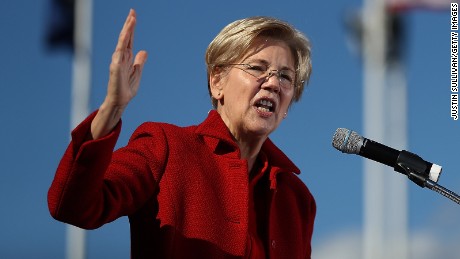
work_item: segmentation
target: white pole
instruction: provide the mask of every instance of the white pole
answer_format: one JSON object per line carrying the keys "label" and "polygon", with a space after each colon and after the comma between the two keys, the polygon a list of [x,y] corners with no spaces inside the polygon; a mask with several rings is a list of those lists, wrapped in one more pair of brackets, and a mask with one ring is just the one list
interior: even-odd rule
{"label": "white pole", "polygon": [[[385,216],[387,220],[386,224],[387,236],[386,250],[387,252],[387,258],[392,258],[405,259],[409,258],[407,225],[408,213],[407,189],[408,181],[407,177],[395,172],[392,168],[387,167],[385,172],[386,182],[385,194],[387,198],[386,211]],[[407,87],[405,73],[401,60],[395,60],[388,69],[388,77],[386,105],[387,117],[387,142],[389,146],[400,150],[407,149],[407,104]]]}
{"label": "white pole", "polygon": [[[385,0],[366,0],[364,11],[364,82],[363,104],[364,114],[364,133],[367,137],[390,146],[400,149],[406,149],[407,116],[406,105],[407,98],[405,77],[402,65],[399,60],[391,63],[391,67],[387,65],[386,55],[388,46],[386,46],[387,41]],[[407,179],[390,168],[364,158],[364,219],[363,242],[363,258],[382,259],[408,259],[407,212]]]}
{"label": "white pole", "polygon": [[[91,76],[92,24],[92,0],[75,0],[75,18],[74,41],[74,50],[73,73],[71,97],[71,129],[75,128],[89,113],[90,89]],[[86,256],[86,244],[85,240],[86,236],[84,230],[70,225],[68,225],[66,231],[66,259],[84,259]]]}
{"label": "white pole", "polygon": [[[385,55],[386,49],[384,0],[365,0],[364,5],[363,23],[364,35],[364,78],[363,101],[364,133],[366,137],[373,139],[379,142],[383,142],[385,133],[384,126],[385,66]],[[364,193],[363,201],[364,205],[363,253],[362,258],[369,259],[384,259],[384,217],[385,213],[384,204],[384,167],[376,162],[364,159],[363,170],[364,168],[364,185],[363,189]]]}

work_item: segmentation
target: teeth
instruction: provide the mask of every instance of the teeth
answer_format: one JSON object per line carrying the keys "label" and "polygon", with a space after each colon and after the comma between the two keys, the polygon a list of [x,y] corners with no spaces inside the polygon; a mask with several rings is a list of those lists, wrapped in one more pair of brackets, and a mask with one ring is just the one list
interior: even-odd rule
{"label": "teeth", "polygon": [[258,110],[264,112],[269,112],[270,110],[266,108],[261,107],[257,107]]}
{"label": "teeth", "polygon": [[273,108],[274,104],[272,101],[266,99],[262,99],[257,102],[257,109],[262,112],[271,112]]}
{"label": "teeth", "polygon": [[267,100],[261,100],[260,103],[261,104],[265,106],[272,107],[273,105],[273,103],[271,101]]}

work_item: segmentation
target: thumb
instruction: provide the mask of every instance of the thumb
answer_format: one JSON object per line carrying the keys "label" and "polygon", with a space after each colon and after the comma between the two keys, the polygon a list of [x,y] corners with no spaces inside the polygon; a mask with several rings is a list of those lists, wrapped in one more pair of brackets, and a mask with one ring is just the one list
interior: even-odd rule
{"label": "thumb", "polygon": [[137,67],[142,68],[147,60],[148,54],[146,51],[142,50],[137,53],[135,58],[134,61],[133,66],[139,66]]}
{"label": "thumb", "polygon": [[140,78],[145,63],[146,63],[148,55],[147,52],[142,50],[137,53],[133,64],[133,71],[136,75],[135,76],[139,78]]}
{"label": "thumb", "polygon": [[130,85],[135,88],[137,93],[137,89],[139,86],[140,80],[141,78],[144,65],[147,59],[147,52],[145,51],[141,51],[139,52],[138,52],[134,60],[134,62],[132,66],[132,72],[130,73],[130,77],[129,82],[130,80]]}

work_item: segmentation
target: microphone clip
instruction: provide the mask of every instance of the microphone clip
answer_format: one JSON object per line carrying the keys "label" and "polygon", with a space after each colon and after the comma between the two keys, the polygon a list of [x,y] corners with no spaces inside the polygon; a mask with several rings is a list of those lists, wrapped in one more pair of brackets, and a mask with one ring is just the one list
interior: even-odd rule
{"label": "microphone clip", "polygon": [[457,194],[442,186],[437,184],[438,177],[431,177],[427,162],[418,156],[408,151],[402,150],[398,156],[394,170],[407,175],[410,180],[418,185],[423,188],[426,187],[446,197],[460,205],[460,196]]}
{"label": "microphone clip", "polygon": [[409,179],[418,185],[423,188],[426,186],[427,181],[430,177],[429,171],[427,167],[427,162],[417,155],[413,153],[409,152],[403,149],[398,156],[394,170],[398,172],[406,174]]}

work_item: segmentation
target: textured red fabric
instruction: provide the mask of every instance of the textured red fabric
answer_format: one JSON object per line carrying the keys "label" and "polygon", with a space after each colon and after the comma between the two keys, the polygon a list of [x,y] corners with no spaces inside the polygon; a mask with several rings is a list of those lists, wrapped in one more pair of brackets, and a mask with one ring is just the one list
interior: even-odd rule
{"label": "textured red fabric", "polygon": [[[245,256],[250,243],[249,216],[250,197],[247,161],[240,159],[240,150],[217,112],[211,111],[207,119],[198,126],[182,127],[164,123],[144,123],[134,132],[127,146],[113,152],[121,127],[121,121],[110,135],[97,140],[87,140],[93,113],[72,132],[72,139],[59,165],[48,193],[48,202],[51,215],[58,220],[86,229],[97,228],[122,216],[129,216],[131,233],[131,258],[240,258]],[[261,183],[253,188],[263,188],[254,194],[256,220],[262,222],[256,227],[268,258],[310,258],[311,250],[310,246],[316,207],[314,199],[305,184],[294,174],[300,171],[268,138],[260,151],[267,161],[265,178],[260,179]]]}

